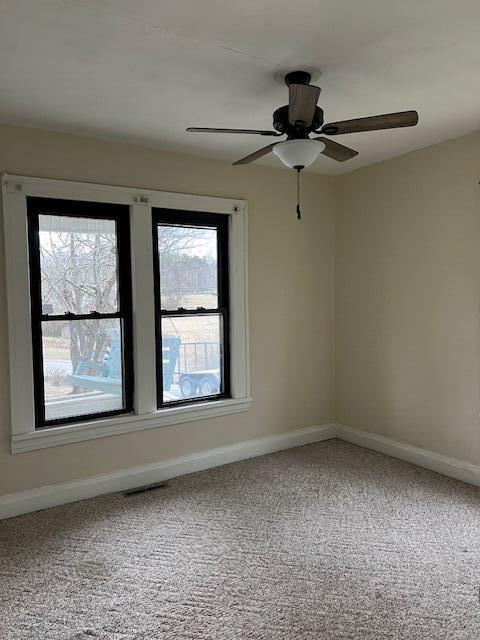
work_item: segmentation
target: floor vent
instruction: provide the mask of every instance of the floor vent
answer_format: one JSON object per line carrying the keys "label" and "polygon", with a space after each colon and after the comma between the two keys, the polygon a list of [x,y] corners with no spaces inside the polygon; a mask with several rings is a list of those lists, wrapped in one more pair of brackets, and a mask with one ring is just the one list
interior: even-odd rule
{"label": "floor vent", "polygon": [[122,492],[124,496],[128,496],[140,493],[151,491],[159,488],[163,488],[168,486],[168,482],[157,482],[159,483],[154,483],[147,485],[141,486],[126,490],[126,491]]}

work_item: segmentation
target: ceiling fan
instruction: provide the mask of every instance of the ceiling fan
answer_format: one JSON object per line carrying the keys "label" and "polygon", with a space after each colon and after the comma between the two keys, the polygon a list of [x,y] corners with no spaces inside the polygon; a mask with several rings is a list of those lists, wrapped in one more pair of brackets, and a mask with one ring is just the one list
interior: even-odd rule
{"label": "ceiling fan", "polygon": [[[297,171],[297,186],[300,171],[314,162],[320,153],[341,163],[356,156],[358,152],[323,136],[333,136],[359,132],[414,126],[418,123],[418,113],[413,110],[347,120],[324,124],[323,111],[317,104],[321,89],[311,84],[311,74],[305,71],[295,71],[285,74],[285,81],[289,91],[289,104],[276,109],[273,115],[273,127],[275,131],[265,130],[188,127],[187,132],[247,134],[257,134],[262,136],[279,137],[286,135],[286,140],[272,143],[233,163],[235,165],[248,164],[272,152],[287,166]],[[310,138],[311,133],[324,135]],[[299,208],[297,204],[297,212],[299,215]]]}
{"label": "ceiling fan", "polygon": [[[187,132],[227,133],[238,134],[255,134],[274,137],[287,136],[285,141],[273,143],[235,162],[234,165],[248,164],[273,151],[286,166],[300,170],[313,163],[320,153],[339,162],[348,160],[356,156],[358,152],[325,137],[352,133],[412,126],[418,123],[418,113],[413,110],[347,120],[323,124],[323,111],[317,104],[321,89],[310,84],[311,74],[305,71],[294,71],[286,74],[285,81],[289,90],[289,104],[278,108],[273,115],[273,126],[276,131],[266,130],[209,128],[191,127],[187,128]],[[318,137],[310,138],[311,133],[324,135]]]}

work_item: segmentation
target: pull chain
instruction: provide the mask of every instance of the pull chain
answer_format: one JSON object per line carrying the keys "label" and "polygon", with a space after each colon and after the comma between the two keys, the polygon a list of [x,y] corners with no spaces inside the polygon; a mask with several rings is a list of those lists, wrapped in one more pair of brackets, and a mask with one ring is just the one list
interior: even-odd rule
{"label": "pull chain", "polygon": [[297,218],[299,220],[301,219],[300,200],[300,175],[301,167],[297,167],[297,204],[296,208]]}

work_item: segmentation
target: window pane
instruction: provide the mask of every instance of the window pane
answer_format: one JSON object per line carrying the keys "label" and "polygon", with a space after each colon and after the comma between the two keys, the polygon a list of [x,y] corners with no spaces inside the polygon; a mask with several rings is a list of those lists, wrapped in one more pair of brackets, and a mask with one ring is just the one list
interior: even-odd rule
{"label": "window pane", "polygon": [[121,338],[121,321],[117,319],[104,319],[100,320],[52,321],[42,322],[42,340],[44,371],[45,419],[50,420],[87,414],[118,410],[124,408],[124,392]]}
{"label": "window pane", "polygon": [[177,317],[162,317],[163,373],[163,394],[165,403],[197,397],[214,395],[222,392],[223,384],[223,369],[221,343],[221,316],[216,315],[200,315]]}
{"label": "window pane", "polygon": [[196,309],[197,307],[212,308],[218,308],[217,283],[217,230],[213,228],[202,227],[158,225],[158,243],[160,270],[161,308],[175,310],[181,307],[188,309]]}
{"label": "window pane", "polygon": [[42,308],[43,314],[62,314],[66,312],[81,314],[93,311],[108,313],[118,311],[117,241],[116,236],[116,224],[114,220],[50,215],[40,214],[39,219],[39,231],[41,275]]}

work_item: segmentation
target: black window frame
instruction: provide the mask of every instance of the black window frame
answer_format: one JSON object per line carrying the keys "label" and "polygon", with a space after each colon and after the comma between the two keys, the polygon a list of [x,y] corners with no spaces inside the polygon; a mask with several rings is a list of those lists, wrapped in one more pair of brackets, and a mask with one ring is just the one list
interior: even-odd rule
{"label": "black window frame", "polygon": [[[154,284],[156,340],[156,370],[157,404],[158,409],[162,409],[214,401],[231,398],[230,296],[229,263],[229,215],[195,211],[190,211],[152,207],[152,220],[154,271]],[[221,380],[222,384],[222,389],[220,393],[176,400],[164,401],[163,390],[162,317],[185,317],[196,316],[217,315],[221,318],[221,327],[220,360],[222,368]],[[217,308],[207,308],[166,310],[162,309],[161,296],[160,259],[158,247],[158,226],[163,225],[217,228]]]}
{"label": "black window frame", "polygon": [[[93,421],[113,416],[131,414],[134,408],[133,327],[131,264],[129,205],[87,201],[27,196],[27,205],[31,320],[33,359],[35,422],[35,430],[69,424]],[[123,386],[123,408],[114,410],[84,414],[45,420],[44,374],[42,336],[42,322],[68,320],[88,320],[115,319],[120,320],[122,343]],[[82,314],[68,312],[61,314],[44,314],[42,305],[40,240],[39,233],[39,215],[51,215],[69,217],[113,220],[116,224],[118,279],[118,311],[113,313],[94,312]]]}

